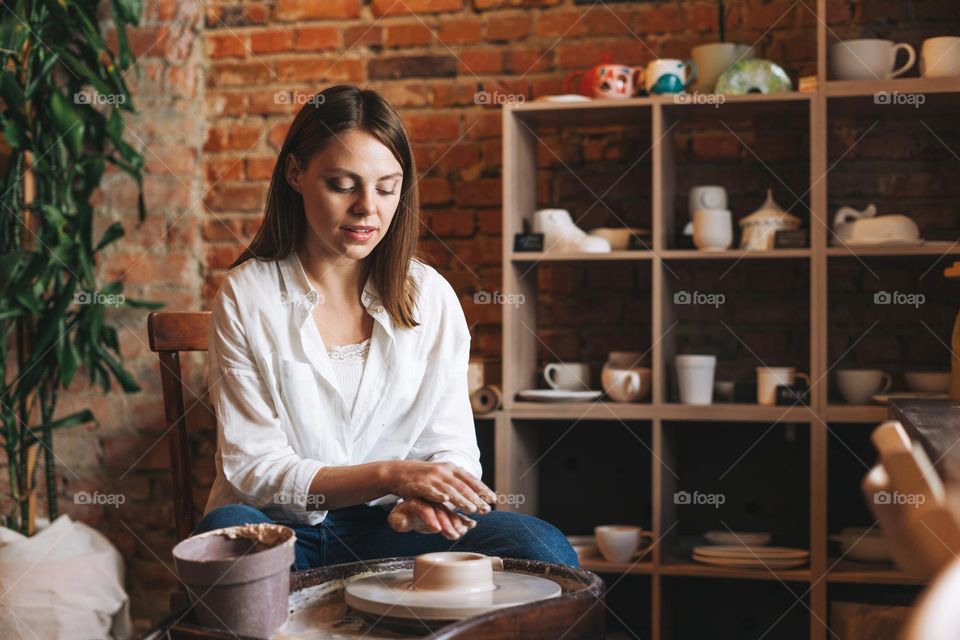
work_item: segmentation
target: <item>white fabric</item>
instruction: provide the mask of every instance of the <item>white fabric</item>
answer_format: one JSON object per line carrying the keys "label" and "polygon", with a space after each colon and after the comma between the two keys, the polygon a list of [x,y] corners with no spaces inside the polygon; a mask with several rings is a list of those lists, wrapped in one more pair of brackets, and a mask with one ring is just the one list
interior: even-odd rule
{"label": "white fabric", "polygon": [[17,638],[43,640],[83,638],[105,638],[126,639],[132,636],[128,597],[124,589],[124,559],[106,537],[86,524],[72,521],[65,513],[30,538],[0,526],[0,638],[9,639]]}
{"label": "white fabric", "polygon": [[[468,391],[467,375],[471,337],[463,311],[451,286],[434,268],[414,260],[409,268],[420,289],[415,315],[420,325],[409,330],[394,327],[370,278],[360,299],[376,322],[353,416],[339,392],[332,365],[311,313],[318,299],[295,252],[280,261],[248,261],[228,273],[213,303],[208,362],[210,397],[218,419],[217,475],[204,513],[227,503],[246,503],[261,509],[276,520],[316,524],[326,517],[320,498],[307,494],[312,480],[321,467],[358,464],[376,460],[411,459],[452,462],[480,478],[481,468]],[[388,494],[367,504],[384,504],[397,500]]]}
{"label": "white fabric", "polygon": [[356,400],[359,390],[366,357],[369,355],[369,339],[360,343],[336,346],[327,351],[336,378],[337,386],[352,416],[355,408]]}

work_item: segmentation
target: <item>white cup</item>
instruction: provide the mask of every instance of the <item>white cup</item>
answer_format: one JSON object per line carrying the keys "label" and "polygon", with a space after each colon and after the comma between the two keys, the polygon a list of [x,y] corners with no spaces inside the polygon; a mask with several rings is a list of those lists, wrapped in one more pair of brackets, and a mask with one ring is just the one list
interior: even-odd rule
{"label": "white cup", "polygon": [[925,77],[955,77],[960,76],[960,37],[952,36],[941,36],[924,40],[921,51],[920,72]]}
{"label": "white cup", "polygon": [[805,380],[809,387],[810,379],[806,373],[798,373],[795,367],[756,367],[757,379],[757,404],[771,406],[776,404],[776,386],[792,386],[797,378]]}
{"label": "white cup", "polygon": [[731,246],[733,239],[732,217],[730,211],[725,209],[698,209],[693,213],[692,228],[693,241],[698,250],[705,251],[719,251],[727,249]]}
{"label": "white cup", "polygon": [[685,90],[696,77],[696,67],[692,61],[688,60],[661,58],[648,63],[645,69],[644,78],[645,89],[649,93],[660,92],[657,83],[666,76],[674,76],[675,80],[666,87],[664,93],[676,93]]}
{"label": "white cup", "polygon": [[690,189],[688,197],[688,210],[691,216],[697,209],[727,209],[728,205],[728,201],[726,189],[722,186],[714,185],[697,185]]}
{"label": "white cup", "polygon": [[623,563],[631,562],[639,549],[643,536],[643,530],[640,526],[626,525],[603,525],[595,527],[595,537],[598,549],[604,558],[610,562]]}
{"label": "white cup", "polygon": [[845,369],[836,372],[837,385],[842,396],[848,403],[860,405],[869,403],[874,394],[887,392],[892,384],[892,379],[890,375],[878,369]]}
{"label": "white cup", "polygon": [[[888,79],[900,76],[912,67],[916,59],[915,49],[909,44],[880,39],[852,39],[834,43],[831,47],[830,65],[834,78],[841,80],[865,80]],[[902,66],[895,69],[897,54],[902,48],[908,54],[907,62]]]}
{"label": "white cup", "polygon": [[548,385],[552,388],[557,390],[578,391],[590,390],[590,373],[589,366],[585,363],[548,363],[544,369],[543,375]]}
{"label": "white cup", "polygon": [[[741,60],[754,58],[755,54],[754,49],[748,45],[732,43],[713,43],[696,46],[691,49],[691,57],[697,68],[697,76],[690,89],[695,91],[712,93],[720,76],[732,65]],[[726,208],[726,204],[724,204],[717,208]]]}
{"label": "white cup", "polygon": [[675,360],[680,398],[680,403],[694,405],[707,405],[712,404],[712,400],[716,365],[716,355],[695,355],[689,354],[676,356]]}

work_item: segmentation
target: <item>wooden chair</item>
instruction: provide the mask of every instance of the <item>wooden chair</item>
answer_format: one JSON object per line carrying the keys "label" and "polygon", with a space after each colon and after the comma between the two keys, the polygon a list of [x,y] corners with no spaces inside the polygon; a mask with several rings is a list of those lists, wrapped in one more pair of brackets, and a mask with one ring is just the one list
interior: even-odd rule
{"label": "wooden chair", "polygon": [[191,476],[183,386],[181,377],[180,352],[191,351],[206,351],[208,347],[208,335],[211,319],[211,312],[153,312],[148,317],[149,348],[159,356],[165,417],[169,445],[177,543],[189,536],[196,524],[193,503]]}

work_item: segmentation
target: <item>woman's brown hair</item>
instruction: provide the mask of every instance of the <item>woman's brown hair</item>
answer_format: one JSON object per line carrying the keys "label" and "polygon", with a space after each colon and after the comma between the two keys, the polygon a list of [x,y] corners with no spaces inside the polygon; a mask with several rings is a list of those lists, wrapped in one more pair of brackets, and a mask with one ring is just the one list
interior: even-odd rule
{"label": "woman's brown hair", "polygon": [[379,292],[385,309],[395,325],[405,328],[417,326],[413,313],[419,291],[410,273],[409,264],[416,256],[419,231],[419,198],[416,186],[416,168],[408,137],[400,117],[383,97],[373,90],[363,90],[353,85],[336,85],[317,93],[298,112],[287,134],[278,156],[269,187],[263,223],[250,244],[232,265],[231,269],[252,258],[263,261],[286,259],[306,236],[306,220],[302,196],[286,181],[287,158],[291,155],[305,168],[313,156],[322,150],[333,137],[342,132],[355,129],[369,133],[390,149],[401,166],[403,175],[398,207],[385,236],[366,259],[367,270]]}

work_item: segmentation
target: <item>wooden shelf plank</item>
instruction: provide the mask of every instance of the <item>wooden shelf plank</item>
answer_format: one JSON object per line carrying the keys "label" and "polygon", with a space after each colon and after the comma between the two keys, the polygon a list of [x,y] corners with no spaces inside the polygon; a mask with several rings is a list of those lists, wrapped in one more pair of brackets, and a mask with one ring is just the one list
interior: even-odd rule
{"label": "wooden shelf plank", "polygon": [[602,558],[586,558],[581,561],[581,568],[597,573],[620,574],[644,574],[649,575],[654,572],[654,564],[648,560],[634,563],[620,563],[610,562]]}
{"label": "wooden shelf plank", "polygon": [[884,421],[887,415],[887,409],[886,405],[828,405],[826,413],[826,422],[855,423],[878,423]]}
{"label": "wooden shelf plank", "polygon": [[927,242],[921,245],[909,246],[831,246],[826,249],[826,253],[829,257],[840,258],[852,258],[863,256],[895,257],[912,256],[940,256],[960,254],[960,240],[954,242],[938,241]]}
{"label": "wooden shelf plank", "polygon": [[654,256],[653,251],[637,250],[625,250],[621,251],[613,251],[606,253],[576,253],[554,252],[515,252],[510,254],[509,259],[514,263],[547,262],[573,262],[584,261],[591,262],[614,261],[651,260]]}
{"label": "wooden shelf plank", "polygon": [[656,256],[663,259],[690,260],[745,259],[773,259],[808,258],[812,255],[810,248],[799,248],[797,249],[779,249],[767,251],[749,251],[738,249],[732,249],[720,251],[704,251],[684,249],[672,249],[656,252]]}
{"label": "wooden shelf plank", "polygon": [[807,422],[815,419],[810,407],[798,406],[764,406],[753,404],[684,405],[671,403],[658,404],[648,403],[622,403],[598,401],[591,403],[574,402],[560,403],[513,402],[507,404],[504,410],[507,416],[514,419],[574,420],[582,419],[597,420],[647,420],[657,418],[664,420],[754,422]]}
{"label": "wooden shelf plank", "polygon": [[827,566],[832,567],[828,572],[826,578],[828,582],[841,583],[923,585],[927,583],[924,579],[905,573],[892,564],[878,564],[864,563],[847,560],[837,562],[836,558],[829,558]]}
{"label": "wooden shelf plank", "polygon": [[857,97],[871,97],[880,92],[894,93],[935,94],[960,92],[960,78],[898,78],[887,80],[876,80],[832,81],[826,82],[826,94],[828,98]]}
{"label": "wooden shelf plank", "polygon": [[736,568],[712,566],[692,561],[670,557],[663,563],[656,567],[656,571],[659,575],[722,578],[754,580],[774,580],[788,582],[809,582],[811,578],[810,568],[804,567],[783,570],[755,569],[740,569]]}

